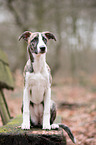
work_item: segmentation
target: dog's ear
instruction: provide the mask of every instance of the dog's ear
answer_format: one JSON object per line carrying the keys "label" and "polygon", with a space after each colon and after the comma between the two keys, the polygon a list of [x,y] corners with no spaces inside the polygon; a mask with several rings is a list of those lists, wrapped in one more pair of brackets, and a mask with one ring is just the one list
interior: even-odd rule
{"label": "dog's ear", "polygon": [[49,32],[43,32],[45,36],[49,39],[54,39],[56,42],[56,38],[53,33]]}
{"label": "dog's ear", "polygon": [[19,37],[19,41],[22,37],[27,43],[28,41],[28,39],[32,33],[33,32],[27,31],[23,32]]}

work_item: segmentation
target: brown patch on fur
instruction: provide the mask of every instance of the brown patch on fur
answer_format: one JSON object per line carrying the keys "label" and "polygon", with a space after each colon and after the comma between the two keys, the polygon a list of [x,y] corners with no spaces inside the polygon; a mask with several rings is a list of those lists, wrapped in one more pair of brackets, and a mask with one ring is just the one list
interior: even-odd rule
{"label": "brown patch on fur", "polygon": [[34,32],[36,33],[32,33],[28,40],[28,44],[30,45],[30,42],[37,36],[39,32]]}
{"label": "brown patch on fur", "polygon": [[26,72],[28,72],[32,73],[34,70],[33,71],[33,66],[30,60],[31,59],[29,59],[26,64],[24,68],[24,73],[23,74],[25,78]]}

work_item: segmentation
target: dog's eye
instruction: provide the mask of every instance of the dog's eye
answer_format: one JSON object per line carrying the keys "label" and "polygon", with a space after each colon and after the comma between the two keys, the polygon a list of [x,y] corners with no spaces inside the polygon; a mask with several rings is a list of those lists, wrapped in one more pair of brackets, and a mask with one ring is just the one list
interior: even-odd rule
{"label": "dog's eye", "polygon": [[35,42],[39,41],[38,40],[38,37],[36,37],[32,40]]}
{"label": "dog's eye", "polygon": [[35,37],[35,38],[31,40],[31,43],[37,42],[38,41],[38,37]]}
{"label": "dog's eye", "polygon": [[34,42],[32,40],[31,45],[32,46],[34,46]]}
{"label": "dog's eye", "polygon": [[47,43],[47,39],[44,37],[42,37],[43,40],[45,44]]}

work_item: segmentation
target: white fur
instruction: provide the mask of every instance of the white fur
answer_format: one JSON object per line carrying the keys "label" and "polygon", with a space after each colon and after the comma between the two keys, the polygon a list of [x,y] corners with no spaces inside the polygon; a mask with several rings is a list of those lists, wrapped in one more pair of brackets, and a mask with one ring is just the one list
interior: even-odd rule
{"label": "white fur", "polygon": [[45,49],[46,47],[45,52],[47,52],[47,47],[42,39],[41,33],[39,33],[39,41],[37,47],[38,52],[40,53],[40,47],[45,47]]}
{"label": "white fur", "polygon": [[29,104],[28,90],[27,88],[24,89],[23,98],[23,122],[21,126],[22,129],[30,129],[30,117]]}
{"label": "white fur", "polygon": [[[34,60],[33,67],[34,71],[33,73],[27,72],[26,74],[25,81],[25,85],[23,97],[23,118],[22,129],[30,129],[30,114],[33,121],[37,124],[38,122],[38,114],[41,114],[40,118],[43,114],[43,121],[41,118],[40,122],[43,122],[43,129],[51,129],[50,122],[50,107],[51,91],[49,81],[49,75],[46,64],[45,59],[45,54],[39,55],[35,55],[34,53]],[[35,105],[35,111],[32,110],[32,108],[30,108],[29,107],[30,100],[37,105]],[[40,104],[44,99],[44,112]],[[30,90],[32,90],[32,95],[29,94]],[[30,109],[31,109],[31,111],[30,113]]]}
{"label": "white fur", "polygon": [[58,129],[59,127],[59,125],[57,124],[52,124],[51,127],[53,129]]}
{"label": "white fur", "polygon": [[51,101],[50,103],[51,99],[51,88],[50,87],[46,90],[46,94],[44,100],[44,109],[43,122],[43,129],[49,129],[50,130],[51,129],[50,122],[50,105]]}
{"label": "white fur", "polygon": [[42,72],[44,71],[42,70],[46,71],[46,61],[45,63],[46,59],[45,53],[43,54],[38,54],[38,55],[34,53],[33,54],[34,59],[35,57],[33,65],[34,71],[35,73]]}
{"label": "white fur", "polygon": [[[28,89],[28,96],[32,102],[36,104],[40,104],[43,100],[45,98],[43,98],[45,91],[46,91],[48,82],[46,78],[48,76],[44,77],[41,73],[37,72],[39,73],[31,73],[27,72],[26,75],[26,86]],[[30,90],[32,90],[32,95],[30,95]]]}

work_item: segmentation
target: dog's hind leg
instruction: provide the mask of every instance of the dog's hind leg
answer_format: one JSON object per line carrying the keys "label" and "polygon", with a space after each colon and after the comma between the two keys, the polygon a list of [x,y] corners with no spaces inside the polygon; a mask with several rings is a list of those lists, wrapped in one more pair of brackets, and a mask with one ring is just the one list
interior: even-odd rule
{"label": "dog's hind leg", "polygon": [[50,124],[54,124],[53,123],[56,117],[56,105],[54,101],[52,100],[51,99],[50,110]]}
{"label": "dog's hind leg", "polygon": [[61,123],[55,124],[53,123],[56,117],[56,105],[54,101],[51,101],[50,115],[51,116],[50,119],[51,129],[58,129],[60,127],[64,129],[65,130],[72,141],[74,143],[76,143],[76,140],[71,131],[69,127]]}
{"label": "dog's hind leg", "polygon": [[56,124],[53,123],[56,117],[56,106],[55,102],[51,100],[51,104],[50,113],[50,121],[51,127],[52,129],[56,129],[60,127],[58,126],[60,125]]}

